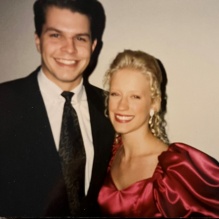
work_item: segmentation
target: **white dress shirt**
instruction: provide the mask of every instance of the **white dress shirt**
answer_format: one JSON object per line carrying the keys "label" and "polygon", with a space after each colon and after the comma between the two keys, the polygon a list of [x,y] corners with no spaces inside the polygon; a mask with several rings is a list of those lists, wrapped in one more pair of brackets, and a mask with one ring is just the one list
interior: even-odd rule
{"label": "white dress shirt", "polygon": [[[85,179],[85,194],[87,194],[91,178],[92,170],[94,155],[94,151],[92,135],[91,130],[90,118],[88,105],[86,93],[83,84],[83,79],[81,83],[74,89],[70,91],[74,93],[74,95],[71,102],[78,115],[79,122],[84,144],[86,155]],[[38,81],[40,89],[44,102],[52,131],[54,140],[57,150],[59,149],[59,146],[61,127],[63,111],[65,100],[60,94],[64,91],[46,77],[44,73],[40,70],[38,77]]]}

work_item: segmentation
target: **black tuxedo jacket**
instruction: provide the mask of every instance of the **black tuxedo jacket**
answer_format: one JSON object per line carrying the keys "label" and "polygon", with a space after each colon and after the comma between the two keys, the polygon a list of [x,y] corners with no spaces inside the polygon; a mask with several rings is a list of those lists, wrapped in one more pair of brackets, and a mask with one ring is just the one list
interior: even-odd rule
{"label": "black tuxedo jacket", "polygon": [[[69,211],[67,203],[67,198],[58,153],[56,149],[46,110],[39,88],[37,80],[38,69],[27,77],[0,84],[0,216],[23,216],[27,217],[54,216],[69,216]],[[98,209],[96,203],[98,192],[104,179],[111,154],[111,148],[114,136],[114,132],[110,122],[104,115],[104,99],[102,90],[98,88],[86,83],[85,87],[88,100],[94,148],[94,160],[90,187],[87,195],[83,203],[83,209],[82,216],[98,216]]]}

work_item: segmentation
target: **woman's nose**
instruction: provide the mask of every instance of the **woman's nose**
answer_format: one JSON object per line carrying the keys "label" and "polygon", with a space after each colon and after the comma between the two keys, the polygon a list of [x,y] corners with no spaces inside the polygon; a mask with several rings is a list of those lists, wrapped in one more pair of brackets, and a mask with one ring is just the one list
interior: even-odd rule
{"label": "woman's nose", "polygon": [[118,108],[121,110],[125,110],[128,109],[128,102],[127,98],[123,97],[122,97],[119,102],[118,104]]}

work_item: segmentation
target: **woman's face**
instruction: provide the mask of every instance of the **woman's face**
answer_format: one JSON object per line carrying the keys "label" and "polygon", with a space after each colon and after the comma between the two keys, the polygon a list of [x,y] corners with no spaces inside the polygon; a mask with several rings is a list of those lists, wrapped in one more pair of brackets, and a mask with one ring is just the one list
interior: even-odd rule
{"label": "woman's face", "polygon": [[135,133],[143,132],[144,133],[148,131],[149,112],[151,108],[153,108],[151,97],[151,93],[150,89],[149,78],[140,71],[126,68],[119,70],[112,75],[110,83],[109,104],[109,113],[110,119],[116,131],[117,132],[122,134]]}

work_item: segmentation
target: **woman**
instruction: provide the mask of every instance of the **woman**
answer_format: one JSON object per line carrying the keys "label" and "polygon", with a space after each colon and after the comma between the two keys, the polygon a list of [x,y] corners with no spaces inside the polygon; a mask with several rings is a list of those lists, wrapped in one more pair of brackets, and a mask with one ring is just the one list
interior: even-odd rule
{"label": "woman", "polygon": [[104,216],[135,217],[185,217],[198,216],[219,217],[219,164],[216,160],[202,152],[188,145],[181,143],[175,143],[169,144],[165,129],[165,121],[162,115],[161,108],[161,86],[162,78],[161,71],[156,59],[152,56],[140,51],[125,50],[117,55],[106,74],[105,81],[109,88],[109,94],[106,100],[108,107],[110,119],[115,129],[118,134],[113,145],[113,155],[108,170],[108,174],[98,196],[98,201]]}

